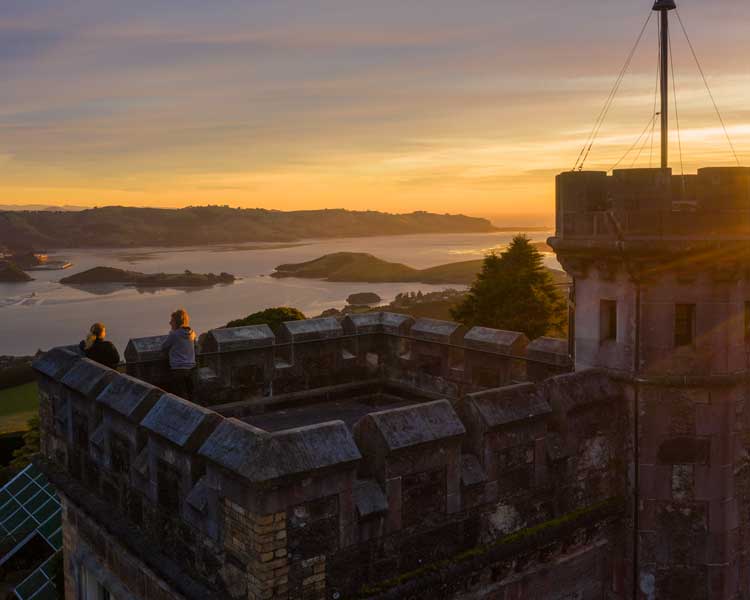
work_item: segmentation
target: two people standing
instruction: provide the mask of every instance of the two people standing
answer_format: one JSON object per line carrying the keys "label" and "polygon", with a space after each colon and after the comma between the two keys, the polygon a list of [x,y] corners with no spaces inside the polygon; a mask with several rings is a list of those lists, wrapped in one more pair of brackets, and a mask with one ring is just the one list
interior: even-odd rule
{"label": "two people standing", "polygon": [[[195,343],[197,336],[196,332],[190,327],[190,319],[188,313],[183,309],[179,309],[172,313],[170,320],[170,332],[162,345],[162,350],[168,353],[170,376],[165,385],[166,390],[183,398],[190,399],[193,389],[193,371],[196,365]],[[86,357],[113,369],[117,368],[120,362],[120,356],[114,344],[105,339],[106,335],[106,327],[101,323],[95,323],[90,329],[89,335],[78,345]]]}

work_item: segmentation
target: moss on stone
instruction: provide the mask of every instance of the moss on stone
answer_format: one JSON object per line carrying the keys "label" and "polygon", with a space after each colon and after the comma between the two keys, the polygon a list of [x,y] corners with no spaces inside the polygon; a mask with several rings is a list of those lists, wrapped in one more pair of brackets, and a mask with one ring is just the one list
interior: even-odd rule
{"label": "moss on stone", "polygon": [[534,526],[522,529],[498,539],[492,543],[475,547],[449,558],[429,564],[384,581],[363,586],[358,594],[357,598],[369,598],[397,587],[405,583],[442,570],[454,565],[485,556],[504,547],[510,548],[514,546],[521,548],[530,548],[539,543],[543,542],[543,538],[557,530],[582,520],[599,512],[603,516],[622,508],[625,504],[621,497],[614,497],[574,511]]}

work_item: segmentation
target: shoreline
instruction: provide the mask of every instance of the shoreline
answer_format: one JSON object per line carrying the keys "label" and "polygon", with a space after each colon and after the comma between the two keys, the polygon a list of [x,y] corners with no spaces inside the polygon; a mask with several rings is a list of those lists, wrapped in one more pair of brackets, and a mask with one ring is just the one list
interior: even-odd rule
{"label": "shoreline", "polygon": [[[378,234],[354,236],[348,235],[280,240],[262,240],[243,242],[220,242],[201,245],[151,245],[147,246],[129,245],[117,246],[105,245],[48,247],[46,250],[51,253],[98,251],[135,251],[150,250],[156,252],[202,250],[214,250],[225,247],[227,251],[262,250],[280,249],[324,242],[354,240],[367,240],[377,238],[402,238],[412,236],[416,237],[440,235],[445,236],[485,235],[516,233],[531,233],[554,232],[554,227],[533,226],[521,228],[506,227],[493,229],[489,231],[451,232],[430,232]],[[252,246],[263,246],[256,248]]]}

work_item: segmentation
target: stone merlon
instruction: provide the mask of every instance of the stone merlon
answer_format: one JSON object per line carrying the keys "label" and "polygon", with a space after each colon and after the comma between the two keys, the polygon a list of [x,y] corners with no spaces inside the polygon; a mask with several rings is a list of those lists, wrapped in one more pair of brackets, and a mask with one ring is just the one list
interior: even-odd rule
{"label": "stone merlon", "polygon": [[452,322],[426,318],[422,318],[417,320],[411,329],[411,336],[418,339],[422,340],[442,343],[446,344],[451,343],[460,343],[466,330],[465,326]]}
{"label": "stone merlon", "polygon": [[269,326],[264,324],[250,326],[214,329],[209,332],[202,344],[202,350],[205,352],[223,352],[241,350],[246,350],[272,346],[275,342],[275,337]]}
{"label": "stone merlon", "polygon": [[466,431],[461,421],[451,405],[446,399],[397,409],[371,413],[358,423],[355,429],[355,435],[362,435],[366,431],[373,431],[377,432],[381,445],[387,453],[422,444],[463,436]]}
{"label": "stone merlon", "polygon": [[166,357],[166,353],[162,351],[162,344],[167,340],[167,335],[160,335],[151,337],[135,338],[130,340],[127,345],[124,353],[125,359],[129,362],[144,362],[160,360]]}
{"label": "stone merlon", "polygon": [[532,360],[536,360],[544,362],[556,363],[562,366],[570,363],[570,359],[568,351],[568,341],[562,339],[547,337],[540,337],[529,343],[527,347],[527,357]]}
{"label": "stone merlon", "polygon": [[117,377],[117,372],[91,360],[82,358],[73,365],[62,378],[61,382],[67,387],[78,392],[89,399],[94,399],[113,379]]}
{"label": "stone merlon", "polygon": [[467,397],[467,403],[472,413],[480,419],[484,428],[490,430],[521,421],[547,417],[552,412],[549,404],[541,394],[537,385],[526,383],[472,394]]}
{"label": "stone merlon", "polygon": [[371,313],[354,314],[346,316],[343,322],[344,331],[348,334],[372,334],[383,333],[395,335],[402,334],[407,334],[414,322],[414,319],[406,315],[384,312],[369,312]]}
{"label": "stone merlon", "polygon": [[282,341],[300,342],[305,341],[320,340],[340,337],[344,335],[343,329],[338,320],[332,317],[312,319],[286,322],[282,324],[279,335]]}
{"label": "stone merlon", "polygon": [[139,422],[163,394],[162,390],[148,383],[127,375],[119,374],[97,397],[98,402],[129,420]]}
{"label": "stone merlon", "polygon": [[81,355],[67,348],[54,348],[49,351],[36,358],[33,363],[33,368],[37,371],[55,380],[60,380],[71,367],[80,360]]}
{"label": "stone merlon", "polygon": [[269,433],[233,418],[223,421],[204,443],[199,451],[202,456],[254,483],[259,483],[311,472],[336,465],[345,465],[360,460],[361,455],[344,423],[340,421],[326,423]]}
{"label": "stone merlon", "polygon": [[179,447],[188,449],[201,442],[207,430],[217,425],[221,417],[212,410],[199,406],[176,396],[164,393],[140,424],[142,427],[168,440]]}
{"label": "stone merlon", "polygon": [[[484,350],[505,354],[518,356],[525,355],[527,347],[529,343],[528,338],[522,333],[498,330],[484,327],[473,327],[464,337],[464,346],[471,349]],[[567,347],[565,351],[567,354]]]}

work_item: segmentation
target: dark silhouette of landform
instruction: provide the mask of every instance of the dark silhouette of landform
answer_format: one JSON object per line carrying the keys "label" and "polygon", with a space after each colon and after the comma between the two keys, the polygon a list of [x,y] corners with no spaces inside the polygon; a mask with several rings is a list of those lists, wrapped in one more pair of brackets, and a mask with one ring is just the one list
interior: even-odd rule
{"label": "dark silhouette of landform", "polygon": [[407,214],[393,214],[371,211],[350,211],[342,209],[299,211],[283,211],[259,209],[236,209],[218,206],[177,209],[107,207],[78,211],[0,211],[0,239],[9,248],[41,248],[142,247],[147,246],[170,247],[259,242],[295,242],[303,239],[353,237],[384,235],[435,233],[484,233],[498,231],[488,220],[466,216],[415,212]]}
{"label": "dark silhouette of landform", "polygon": [[176,288],[209,287],[220,284],[232,284],[235,280],[234,275],[223,272],[218,275],[212,273],[202,274],[187,271],[177,274],[159,273],[149,274],[109,267],[99,266],[59,280],[62,284],[78,286],[94,286],[104,284],[116,284],[132,286],[139,288]]}
{"label": "dark silhouette of landform", "polygon": [[375,292],[358,292],[350,294],[347,298],[347,304],[355,306],[366,306],[375,305],[381,302],[382,298]]}
{"label": "dark silhouette of landform", "polygon": [[[483,259],[464,261],[446,264],[424,269],[416,269],[400,263],[389,262],[367,253],[341,252],[325,255],[313,260],[300,263],[279,265],[271,276],[278,278],[288,277],[318,279],[333,282],[392,283],[406,282],[432,284],[471,284],[482,267]],[[560,283],[567,282],[567,275],[562,271],[550,269],[555,281]]]}
{"label": "dark silhouette of landform", "polygon": [[31,277],[15,264],[9,261],[4,261],[0,260],[0,283],[22,283],[32,281],[32,277]]}

